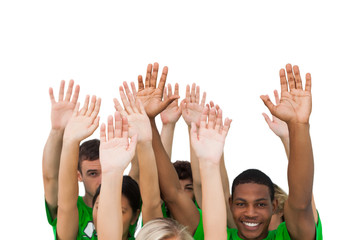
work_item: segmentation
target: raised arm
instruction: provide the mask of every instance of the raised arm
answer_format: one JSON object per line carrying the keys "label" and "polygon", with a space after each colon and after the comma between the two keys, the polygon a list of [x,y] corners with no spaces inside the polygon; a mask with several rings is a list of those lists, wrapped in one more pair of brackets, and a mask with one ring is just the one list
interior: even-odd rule
{"label": "raised arm", "polygon": [[[272,121],[270,118],[266,113],[263,113],[264,118],[272,132],[280,138],[285,150],[287,157],[288,161],[289,160],[290,154],[290,150],[289,131],[286,122],[283,121],[276,117],[272,115]],[[312,207],[314,218],[316,223],[318,223],[318,216],[314,199],[314,195],[312,195]],[[274,94],[275,100],[276,105],[279,105],[280,101],[279,96],[277,90],[274,90]]]}
{"label": "raised arm", "polygon": [[200,127],[197,127],[195,123],[192,123],[191,132],[191,141],[194,153],[199,160],[202,185],[203,199],[202,205],[203,207],[203,214],[204,234],[206,240],[215,239],[213,240],[227,239],[227,232],[226,227],[227,223],[226,218],[226,207],[220,171],[221,158],[223,151],[226,136],[230,126],[231,120],[227,119],[226,118],[224,126],[222,123],[222,118],[216,115],[221,115],[221,109],[219,109],[217,113],[214,107],[209,112],[209,108],[206,107],[201,116]]}
{"label": "raised arm", "polygon": [[[171,160],[172,151],[172,147],[175,128],[175,126],[177,122],[181,115],[181,108],[178,104],[178,99],[176,99],[163,110],[160,114],[163,125],[162,126],[161,135],[161,139],[164,147]],[[168,84],[167,89],[165,86],[164,91],[164,99],[165,101],[173,95],[172,90],[171,84]],[[175,95],[179,95],[179,86],[176,82],[174,93]]]}
{"label": "raised arm", "polygon": [[63,146],[61,154],[59,177],[58,208],[57,233],[58,239],[75,239],[77,235],[79,221],[77,205],[78,193],[77,164],[78,166],[79,145],[82,140],[90,136],[96,129],[99,123],[99,119],[98,115],[101,103],[101,99],[93,96],[89,106],[89,96],[87,96],[84,105],[79,112],[79,102],[76,106],[64,132]]}
{"label": "raised arm", "polygon": [[290,148],[290,155],[288,167],[288,173],[289,195],[287,202],[285,204],[284,213],[287,228],[292,239],[315,239],[316,228],[311,204],[314,169],[314,163],[309,128],[309,120],[312,106],[311,87],[311,75],[306,73],[306,80],[305,89],[303,89],[298,66],[294,66],[294,75],[292,65],[286,65],[287,79],[284,68],[280,70],[281,94],[280,104],[274,105],[268,96],[260,96],[272,114],[281,120],[286,122],[289,128]]}
{"label": "raised arm", "polygon": [[65,127],[69,120],[72,114],[78,99],[80,87],[77,85],[73,93],[74,82],[72,79],[69,83],[67,91],[64,97],[65,81],[61,81],[58,100],[56,102],[52,88],[49,89],[49,93],[51,102],[51,130],[43,151],[42,167],[45,198],[47,204],[49,208],[52,219],[57,218],[58,194],[58,186],[59,168],[63,137]]}
{"label": "raised arm", "polygon": [[[159,182],[162,198],[167,204],[173,217],[183,225],[187,226],[190,233],[194,233],[199,223],[200,218],[199,213],[191,199],[187,195],[181,188],[177,174],[173,166],[170,161],[169,157],[164,148],[155,122],[155,118],[164,108],[163,106],[178,98],[178,96],[174,95],[166,102],[162,100],[162,95],[165,84],[168,71],[168,67],[164,67],[159,84],[156,84],[158,72],[158,65],[156,62],[153,69],[151,64],[148,65],[145,82],[145,86],[142,82],[142,77],[139,75],[139,91],[136,98],[140,99],[144,106],[146,112],[149,117],[152,129],[152,143],[156,160],[159,178]],[[158,92],[158,94],[153,94],[153,92]]]}
{"label": "raised arm", "polygon": [[139,182],[142,199],[142,215],[143,223],[145,224],[150,220],[162,217],[160,193],[157,170],[154,152],[152,146],[152,132],[149,119],[140,100],[135,100],[126,82],[124,82],[124,86],[126,93],[124,93],[124,89],[120,86],[120,96],[124,106],[124,110],[121,111],[122,115],[127,116],[129,123],[129,136],[138,135],[138,142],[136,150],[138,155],[139,171]]}
{"label": "raised arm", "polygon": [[125,116],[121,117],[120,112],[115,112],[115,128],[114,126],[112,116],[109,116],[108,121],[107,135],[105,123],[101,125],[100,134],[100,159],[102,171],[102,184],[99,199],[97,228],[98,238],[100,240],[107,239],[116,239],[121,240],[123,236],[123,227],[121,199],[122,195],[122,188],[123,174],[126,168],[134,156],[135,152],[137,138],[136,134],[132,137],[130,143],[128,137],[128,122]]}

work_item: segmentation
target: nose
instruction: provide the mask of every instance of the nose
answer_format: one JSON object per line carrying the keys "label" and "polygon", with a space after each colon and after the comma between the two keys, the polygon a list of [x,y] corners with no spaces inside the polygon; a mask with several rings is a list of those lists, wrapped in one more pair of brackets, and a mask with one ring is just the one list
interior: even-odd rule
{"label": "nose", "polygon": [[251,218],[256,217],[257,213],[256,215],[256,210],[254,206],[250,205],[247,206],[249,207],[247,207],[245,212],[245,216]]}

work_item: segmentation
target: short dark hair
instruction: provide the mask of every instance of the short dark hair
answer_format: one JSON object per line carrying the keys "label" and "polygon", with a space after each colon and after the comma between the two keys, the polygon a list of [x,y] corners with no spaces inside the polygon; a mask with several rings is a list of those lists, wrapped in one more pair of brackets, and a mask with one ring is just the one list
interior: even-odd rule
{"label": "short dark hair", "polygon": [[173,163],[173,165],[175,169],[180,180],[190,179],[192,182],[193,180],[192,176],[191,165],[189,161],[187,161],[177,160],[177,161]]}
{"label": "short dark hair", "polygon": [[99,159],[99,154],[100,140],[96,139],[92,139],[82,143],[80,146],[79,150],[78,169],[80,172],[81,173],[82,173],[81,166],[82,161],[87,160],[91,161]]}
{"label": "short dark hair", "polygon": [[[129,203],[132,209],[133,213],[136,213],[139,208],[140,210],[141,204],[141,199],[140,190],[138,185],[136,181],[134,180],[129,176],[125,175],[126,176],[123,176],[122,190],[122,194],[129,200]],[[100,184],[95,193],[93,199],[92,206],[94,207],[96,201],[100,193],[101,189],[101,184]]]}
{"label": "short dark hair", "polygon": [[248,169],[239,174],[234,180],[232,186],[232,197],[233,199],[233,194],[237,185],[242,184],[250,183],[254,183],[264,185],[268,187],[270,196],[272,202],[274,199],[274,187],[273,183],[269,177],[264,173],[261,171],[257,169]]}

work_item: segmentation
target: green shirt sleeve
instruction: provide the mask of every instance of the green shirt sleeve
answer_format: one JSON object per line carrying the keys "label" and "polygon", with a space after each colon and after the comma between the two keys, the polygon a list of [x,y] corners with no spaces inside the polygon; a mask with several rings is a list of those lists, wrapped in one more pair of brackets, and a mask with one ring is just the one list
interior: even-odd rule
{"label": "green shirt sleeve", "polygon": [[204,234],[203,223],[202,214],[202,210],[198,208],[199,213],[200,217],[198,226],[194,234],[193,238],[196,240],[204,240]]}

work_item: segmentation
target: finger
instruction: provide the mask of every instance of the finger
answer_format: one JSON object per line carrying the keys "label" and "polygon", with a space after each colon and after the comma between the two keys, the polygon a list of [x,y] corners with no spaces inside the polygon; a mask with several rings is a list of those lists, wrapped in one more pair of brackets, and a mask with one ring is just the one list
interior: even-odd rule
{"label": "finger", "polygon": [[209,112],[209,108],[207,107],[206,106],[203,110],[203,111],[200,118],[200,128],[206,128],[206,124],[207,126],[206,122],[208,117]]}
{"label": "finger", "polygon": [[200,101],[200,86],[197,86],[196,89],[195,97],[195,101],[198,105]]}
{"label": "finger", "polygon": [[145,82],[145,88],[151,87],[150,86],[150,81],[152,69],[152,64],[148,64],[147,69],[146,77]]}
{"label": "finger", "polygon": [[114,129],[113,122],[113,118],[110,114],[108,117],[107,125],[108,123],[107,133],[108,131],[108,139],[109,141],[114,138]]}
{"label": "finger", "polygon": [[119,101],[115,98],[113,100],[115,109],[117,109],[115,110],[120,112],[124,110],[123,109]]}
{"label": "finger", "polygon": [[75,104],[78,100],[80,90],[80,86],[78,85],[76,85],[75,88],[74,93],[71,100],[71,103]]}
{"label": "finger", "polygon": [[168,95],[170,98],[173,94],[172,92],[172,88],[171,84],[168,84]]}
{"label": "finger", "polygon": [[306,74],[306,78],[305,91],[311,93],[311,85],[312,87],[311,75],[312,74],[308,73]]}
{"label": "finger", "polygon": [[94,119],[98,116],[100,110],[101,102],[101,98],[97,98],[95,105],[95,107],[91,114],[91,118]]}
{"label": "finger", "polygon": [[188,84],[186,87],[186,97],[185,98],[188,103],[190,103],[190,87]]}
{"label": "finger", "polygon": [[168,68],[166,65],[163,69],[159,84],[158,83],[158,87],[161,91],[162,94],[163,92],[163,90],[165,86],[168,72]]}
{"label": "finger", "polygon": [[232,120],[228,118],[226,118],[224,124],[222,131],[222,135],[225,137],[226,137],[230,128],[230,127]]}
{"label": "finger", "polygon": [[137,134],[136,134],[132,137],[131,137],[129,145],[127,150],[132,153],[134,153],[136,149],[137,141]]}
{"label": "finger", "polygon": [[202,98],[201,102],[201,106],[204,107],[205,106],[206,98],[206,92],[204,92]]}
{"label": "finger", "polygon": [[302,82],[300,73],[299,68],[296,64],[295,66],[294,64],[293,69],[295,77],[295,85],[296,89],[302,89],[300,90],[304,89],[302,87]]}
{"label": "finger", "polygon": [[284,69],[281,69],[279,73],[280,79],[281,89],[281,93],[289,91],[288,90],[288,86],[286,78],[285,71]]}
{"label": "finger", "polygon": [[83,106],[80,111],[81,116],[82,115],[85,115],[86,111],[87,111],[90,97],[88,94],[85,99],[84,105]]}
{"label": "finger", "polygon": [[196,100],[195,95],[196,91],[195,93],[196,85],[197,84],[193,83],[191,89],[190,97],[190,101],[191,103],[195,103],[195,98]]}
{"label": "finger", "polygon": [[122,117],[119,111],[118,111],[114,113],[115,117],[115,129],[114,134],[115,138],[121,138],[122,132]]}
{"label": "finger", "polygon": [[217,114],[216,117],[216,122],[215,129],[217,132],[221,132],[219,131],[221,130],[223,126],[222,125],[222,111],[223,110],[219,109]]}
{"label": "finger", "polygon": [[266,113],[262,113],[263,116],[265,120],[269,126],[270,128],[270,125],[272,122],[268,115]]}
{"label": "finger", "polygon": [[294,89],[295,89],[295,81],[292,68],[291,64],[287,64],[286,66],[286,70],[288,82],[290,91]]}
{"label": "finger", "polygon": [[144,107],[142,103],[138,98],[136,101],[136,102],[138,109],[140,109],[139,113],[140,112],[142,114],[146,114],[145,108]]}
{"label": "finger", "polygon": [[131,114],[132,112],[133,114],[133,111],[129,102],[126,96],[125,95],[124,90],[122,86],[120,86],[120,97],[122,101],[124,107],[127,113]]}
{"label": "finger", "polygon": [[65,101],[70,101],[72,93],[74,82],[75,81],[71,80],[70,79],[67,91],[65,97]]}
{"label": "finger", "polygon": [[143,80],[141,75],[139,75],[138,78],[138,91],[140,91],[144,89],[144,85]]}
{"label": "finger", "polygon": [[54,104],[55,102],[54,93],[53,92],[53,88],[50,87],[49,90],[49,94],[51,102],[51,104]]}
{"label": "finger", "polygon": [[102,122],[100,129],[100,144],[103,143],[107,142],[106,141],[106,125],[103,123]]}
{"label": "finger", "polygon": [[275,100],[276,105],[279,105],[280,104],[280,100],[279,95],[277,90],[274,90],[274,94]]}
{"label": "finger", "polygon": [[156,83],[158,74],[159,66],[159,65],[156,61],[153,66],[153,68],[150,80],[150,87],[152,87],[156,88]]}
{"label": "finger", "polygon": [[263,100],[263,101],[267,108],[268,108],[272,115],[276,115],[274,113],[276,109],[276,107],[271,101],[268,95],[263,95],[259,97]]}
{"label": "finger", "polygon": [[215,108],[211,108],[210,111],[208,119],[208,127],[209,129],[213,129],[215,128],[216,116],[216,112]]}
{"label": "finger", "polygon": [[90,116],[92,113],[95,107],[96,97],[97,96],[93,95],[90,102],[90,105],[87,111],[86,112],[86,116]]}
{"label": "finger", "polygon": [[73,117],[77,116],[79,111],[80,105],[80,104],[81,103],[77,102],[73,111]]}
{"label": "finger", "polygon": [[168,93],[167,89],[169,88],[165,87],[164,90],[163,96],[165,97],[163,97],[164,101],[168,99]]}
{"label": "finger", "polygon": [[179,95],[179,85],[177,82],[175,85],[174,95]]}
{"label": "finger", "polygon": [[100,117],[97,117],[94,122],[93,122],[89,128],[90,135],[96,130],[99,125]]}
{"label": "finger", "polygon": [[128,119],[124,116],[122,116],[122,137],[127,139],[128,137],[128,130],[129,128],[128,123]]}
{"label": "finger", "polygon": [[131,82],[131,85],[130,83],[132,91],[134,98],[136,98],[137,94],[137,92],[136,87],[134,82]]}
{"label": "finger", "polygon": [[213,108],[214,106],[215,105],[213,101],[210,101],[210,108]]}
{"label": "finger", "polygon": [[63,101],[64,93],[65,82],[63,79],[60,84],[59,95],[58,101]]}
{"label": "finger", "polygon": [[134,100],[133,95],[132,95],[129,87],[127,83],[127,82],[124,81],[123,84],[126,94],[126,95],[130,103],[132,99],[133,100]]}

